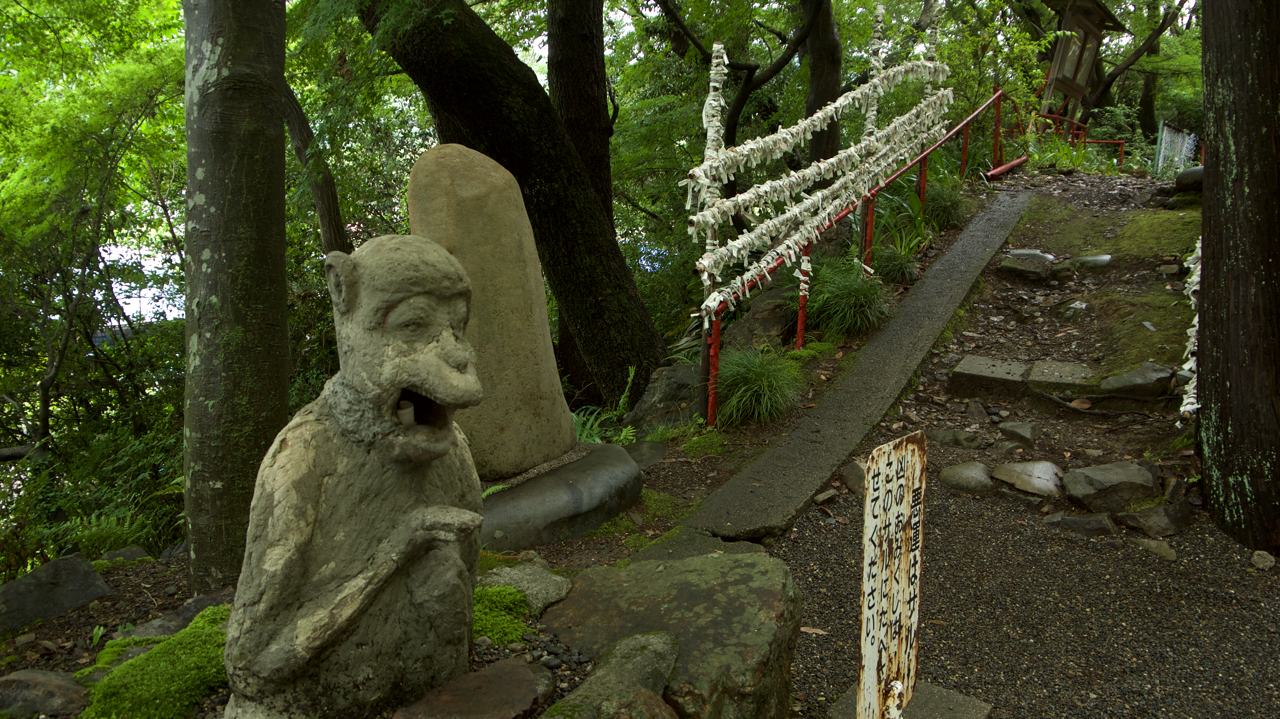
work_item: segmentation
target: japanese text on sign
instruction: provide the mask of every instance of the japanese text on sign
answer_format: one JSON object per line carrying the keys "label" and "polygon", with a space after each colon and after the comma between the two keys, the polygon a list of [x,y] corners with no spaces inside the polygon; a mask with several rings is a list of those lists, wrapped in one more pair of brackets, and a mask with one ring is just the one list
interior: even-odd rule
{"label": "japanese text on sign", "polygon": [[909,701],[914,686],[918,645],[919,600],[926,451],[923,432],[918,432],[877,447],[869,457],[865,480],[861,622],[861,660],[856,719],[894,719]]}

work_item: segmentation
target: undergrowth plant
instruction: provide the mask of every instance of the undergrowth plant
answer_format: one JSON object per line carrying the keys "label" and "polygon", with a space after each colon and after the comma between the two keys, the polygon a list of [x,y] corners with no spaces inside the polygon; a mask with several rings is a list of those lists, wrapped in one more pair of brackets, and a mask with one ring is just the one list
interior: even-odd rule
{"label": "undergrowth plant", "polygon": [[851,256],[818,264],[815,272],[808,307],[809,316],[813,323],[824,330],[826,337],[835,336],[852,337],[870,332],[882,324],[890,315],[884,288],[880,280],[865,273],[857,259]]}
{"label": "undergrowth plant", "polygon": [[919,264],[912,255],[907,254],[895,244],[880,245],[874,250],[872,264],[876,274],[886,282],[897,284],[909,284],[915,281],[919,275]]}
{"label": "undergrowth plant", "polygon": [[610,443],[625,445],[635,442],[637,438],[636,429],[631,426],[622,426],[621,421],[627,412],[630,404],[630,394],[635,374],[635,366],[628,368],[628,380],[622,395],[614,406],[607,409],[595,406],[584,406],[572,412],[578,442],[591,444]]}
{"label": "undergrowth plant", "polygon": [[783,416],[796,407],[805,384],[800,367],[797,363],[769,351],[748,349],[726,352],[721,358],[718,381],[718,394],[721,402],[717,420],[725,425],[772,421]]}

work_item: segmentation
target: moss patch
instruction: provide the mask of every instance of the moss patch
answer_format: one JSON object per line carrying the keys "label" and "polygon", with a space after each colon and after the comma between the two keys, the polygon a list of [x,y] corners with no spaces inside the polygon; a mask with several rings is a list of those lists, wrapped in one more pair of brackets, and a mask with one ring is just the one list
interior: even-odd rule
{"label": "moss patch", "polygon": [[724,435],[714,429],[701,435],[691,438],[682,445],[682,449],[687,456],[694,459],[712,455],[718,455],[723,453],[726,448]]}
{"label": "moss patch", "polygon": [[202,610],[187,627],[161,642],[148,652],[125,662],[112,671],[90,690],[91,704],[82,715],[82,719],[165,719],[192,714],[204,698],[226,682],[223,656],[226,638],[225,625],[231,608],[226,605],[218,605]]}
{"label": "moss patch", "polygon": [[512,566],[522,563],[517,555],[511,554],[496,553],[482,550],[479,554],[477,565],[477,574],[483,574],[499,567]]}
{"label": "moss patch", "polygon": [[486,636],[496,644],[507,644],[520,641],[525,633],[531,630],[526,621],[529,611],[527,600],[523,592],[514,587],[502,585],[476,586],[473,594],[472,637]]}
{"label": "moss patch", "polygon": [[[666,493],[642,488],[639,508],[642,520],[645,526],[657,523],[672,524],[677,523],[692,512],[694,506],[687,501]],[[626,537],[635,533],[640,529],[628,514],[624,513],[613,518],[593,531],[592,536],[615,536]],[[643,547],[650,542],[646,538]]]}
{"label": "moss patch", "polygon": [[[1166,366],[1175,366],[1181,363],[1186,344],[1186,333],[1193,316],[1193,311],[1185,297],[1170,291],[1156,282],[1137,293],[1106,292],[1093,295],[1087,300],[1094,306],[1096,316],[1101,320],[1106,350],[1099,378],[1128,370],[1148,360]],[[1144,327],[1143,322],[1149,322],[1157,329],[1153,332]]]}
{"label": "moss patch", "polygon": [[101,574],[107,571],[125,567],[130,567],[156,561],[151,557],[141,557],[133,560],[122,558],[107,560],[100,559],[92,561],[91,563],[95,571]]}
{"label": "moss patch", "polygon": [[1095,216],[1061,199],[1039,195],[1033,197],[1012,236],[1011,245],[1040,249],[1051,253],[1076,257],[1098,254],[1110,254],[1119,260],[1184,255],[1192,251],[1200,232],[1201,215],[1199,206],[1176,211],[1150,209]]}
{"label": "moss patch", "polygon": [[91,678],[95,673],[106,672],[114,668],[128,649],[139,646],[148,646],[157,644],[169,638],[169,635],[152,637],[126,637],[108,641],[96,657],[93,665],[77,671],[75,675],[78,680],[85,681]]}

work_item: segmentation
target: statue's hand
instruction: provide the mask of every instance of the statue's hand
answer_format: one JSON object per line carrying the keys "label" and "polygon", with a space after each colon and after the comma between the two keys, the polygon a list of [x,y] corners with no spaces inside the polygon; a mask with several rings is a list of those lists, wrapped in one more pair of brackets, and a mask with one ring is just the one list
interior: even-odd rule
{"label": "statue's hand", "polygon": [[434,505],[416,509],[410,515],[411,546],[417,549],[456,543],[466,538],[479,530],[483,519],[478,513],[461,508],[442,505]]}

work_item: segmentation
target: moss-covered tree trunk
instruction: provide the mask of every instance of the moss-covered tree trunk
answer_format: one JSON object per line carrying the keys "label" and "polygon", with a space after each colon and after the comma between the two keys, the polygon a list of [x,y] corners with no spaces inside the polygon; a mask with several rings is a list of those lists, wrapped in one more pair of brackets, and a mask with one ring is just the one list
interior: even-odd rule
{"label": "moss-covered tree trunk", "polygon": [[637,398],[663,355],[663,344],[643,304],[587,170],[538,78],[463,0],[363,0],[359,14],[380,48],[385,49],[424,93],[441,141],[462,144],[489,156],[513,174],[520,186],[544,271],[560,310],[560,321],[567,323],[605,401],[614,402],[624,394],[630,367],[636,367],[632,397]]}
{"label": "moss-covered tree trunk", "polygon": [[1280,28],[1280,4],[1272,0],[1239,0],[1207,3],[1203,7],[1203,47],[1206,159],[1199,344],[1200,428],[1204,484],[1211,513],[1225,532],[1253,548],[1280,548],[1280,241],[1276,241],[1280,220]]}
{"label": "moss-covered tree trunk", "polygon": [[237,579],[244,550],[245,533],[258,465],[286,418],[289,374],[285,270],[285,136],[279,88],[283,86],[285,9],[283,1],[183,0],[186,44],[186,127],[188,142],[187,224],[185,241],[187,366],[185,408],[185,502],[194,590],[198,593],[231,584]]}

